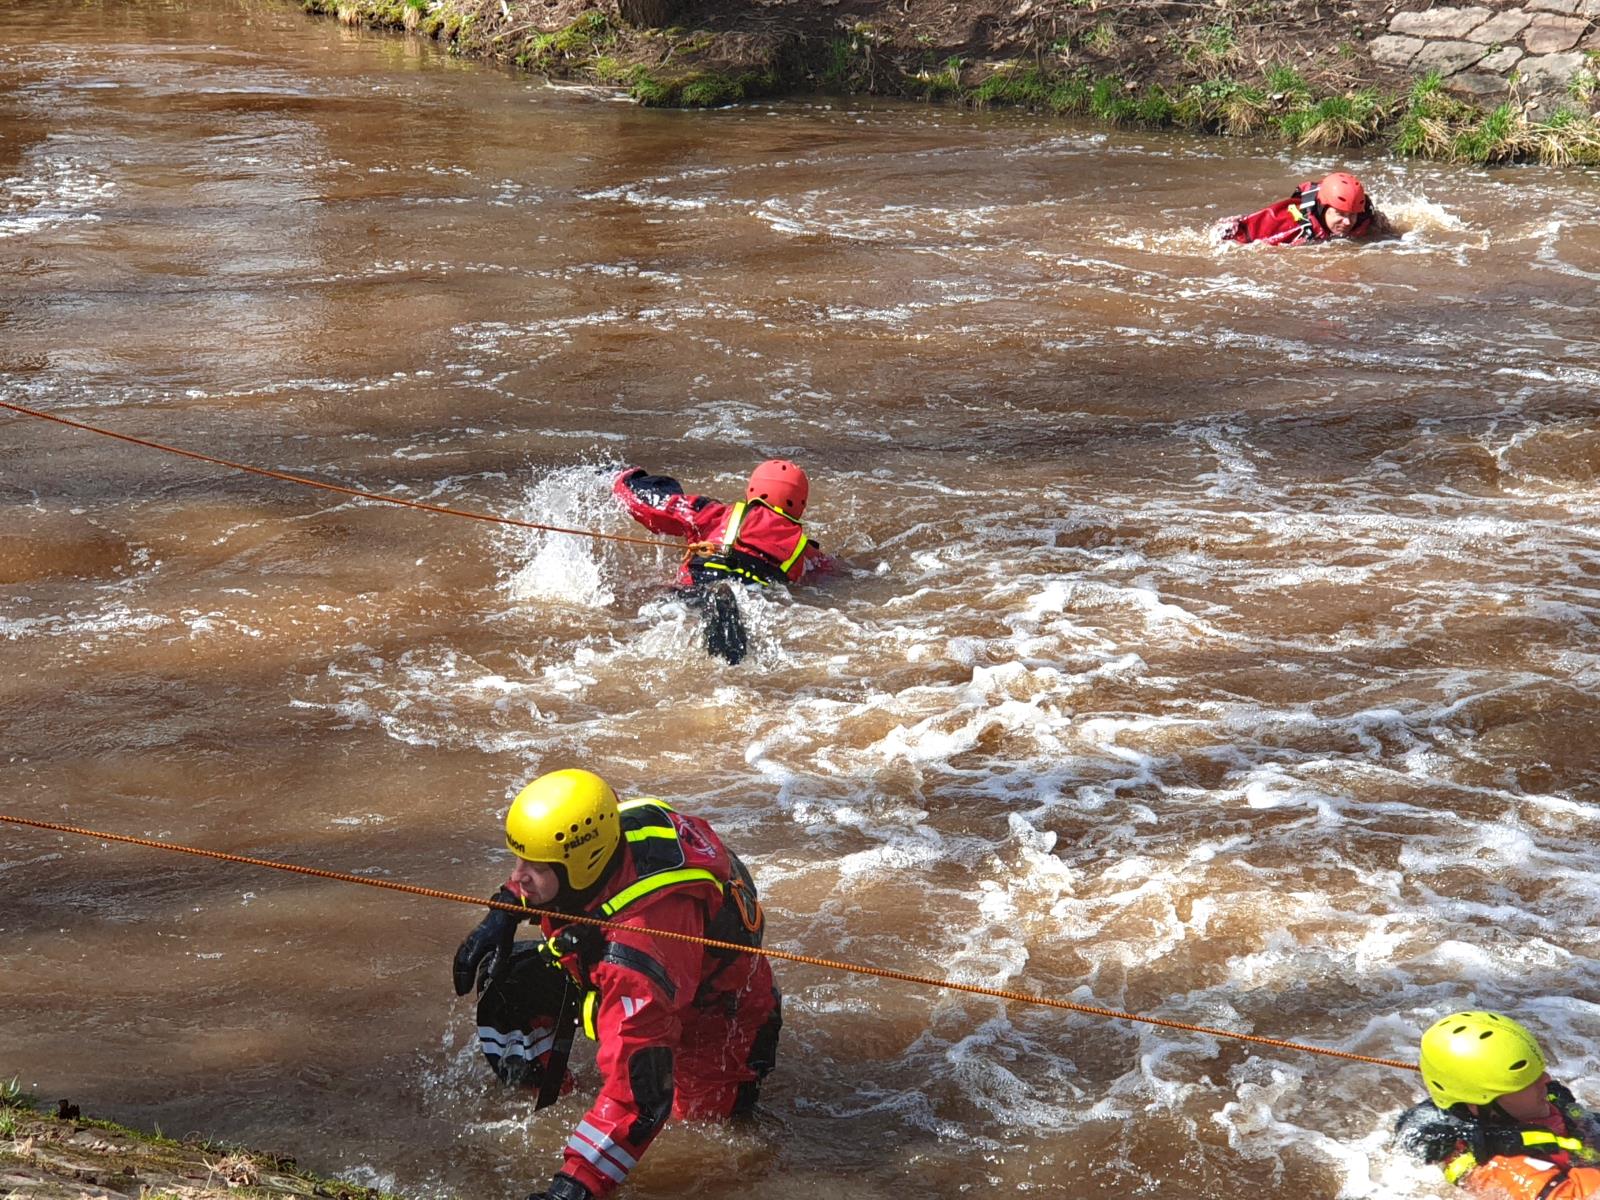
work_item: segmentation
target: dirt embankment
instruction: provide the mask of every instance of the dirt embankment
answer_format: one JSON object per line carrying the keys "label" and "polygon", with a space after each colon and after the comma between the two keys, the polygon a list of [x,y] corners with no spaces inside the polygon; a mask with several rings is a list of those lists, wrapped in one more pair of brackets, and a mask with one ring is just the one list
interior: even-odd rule
{"label": "dirt embankment", "polygon": [[507,61],[557,78],[628,90],[641,104],[713,106],[764,95],[810,91],[875,94],[981,105],[1018,105],[1115,123],[1276,137],[1318,151],[1380,142],[1404,153],[1485,163],[1531,157],[1554,162],[1600,162],[1600,0],[1468,0],[1460,7],[1426,0],[1315,0],[1290,6],[1268,0],[303,0],[304,7],[351,23],[402,28],[442,40],[455,52]]}
{"label": "dirt embankment", "polygon": [[36,1112],[13,1093],[0,1096],[0,1197],[11,1200],[239,1200],[242,1196],[258,1200],[394,1200],[375,1190],[318,1178],[297,1170],[292,1159],[138,1133],[110,1123],[80,1118],[76,1107],[61,1101],[59,1116]]}

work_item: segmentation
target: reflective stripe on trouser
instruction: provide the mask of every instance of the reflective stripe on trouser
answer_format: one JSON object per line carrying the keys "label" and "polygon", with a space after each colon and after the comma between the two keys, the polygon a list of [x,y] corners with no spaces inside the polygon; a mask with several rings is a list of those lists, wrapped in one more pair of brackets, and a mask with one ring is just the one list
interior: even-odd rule
{"label": "reflective stripe on trouser", "polygon": [[548,1029],[533,1032],[515,1031],[509,1033],[487,1026],[478,1026],[478,1033],[481,1047],[486,1056],[533,1061],[553,1048],[555,1039],[553,1031]]}
{"label": "reflective stripe on trouser", "polygon": [[587,1120],[581,1120],[567,1142],[567,1148],[583,1157],[601,1173],[614,1182],[621,1183],[638,1161],[613,1139],[605,1135]]}

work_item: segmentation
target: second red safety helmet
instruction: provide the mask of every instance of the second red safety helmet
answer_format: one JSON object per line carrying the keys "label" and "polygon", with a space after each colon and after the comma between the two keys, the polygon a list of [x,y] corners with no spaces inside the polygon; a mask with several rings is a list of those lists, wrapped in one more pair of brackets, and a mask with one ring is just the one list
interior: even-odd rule
{"label": "second red safety helmet", "polygon": [[759,500],[795,518],[801,517],[808,499],[809,485],[805,472],[795,464],[787,460],[773,459],[761,463],[749,477],[746,494],[746,500]]}
{"label": "second red safety helmet", "polygon": [[1357,178],[1347,172],[1331,172],[1318,183],[1317,202],[1326,207],[1331,207],[1347,213],[1359,213],[1365,210],[1367,198],[1363,185]]}

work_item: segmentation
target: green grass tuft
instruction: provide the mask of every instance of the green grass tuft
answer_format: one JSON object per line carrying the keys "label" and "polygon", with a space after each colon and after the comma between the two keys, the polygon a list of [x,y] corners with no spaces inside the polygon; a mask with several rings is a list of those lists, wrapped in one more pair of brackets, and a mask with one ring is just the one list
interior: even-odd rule
{"label": "green grass tuft", "polygon": [[1484,164],[1507,161],[1515,155],[1515,140],[1516,114],[1511,102],[1504,102],[1481,120],[1461,130],[1454,136],[1449,155],[1456,161]]}
{"label": "green grass tuft", "polygon": [[1261,88],[1229,80],[1215,80],[1201,86],[1200,96],[1208,114],[1207,125],[1231,136],[1252,136],[1262,131],[1266,126],[1274,108],[1268,96]]}
{"label": "green grass tuft", "polygon": [[974,103],[985,106],[995,104],[1036,108],[1049,107],[1051,84],[1037,67],[999,71],[994,72],[971,92],[970,97]]}
{"label": "green grass tuft", "polygon": [[36,1100],[22,1089],[19,1076],[13,1076],[8,1080],[0,1081],[0,1108],[32,1111],[36,1106]]}
{"label": "green grass tuft", "polygon": [[1135,101],[1135,119],[1141,123],[1156,127],[1162,127],[1173,124],[1177,107],[1172,97],[1165,88],[1158,84],[1146,88]]}
{"label": "green grass tuft", "polygon": [[1268,69],[1265,79],[1265,90],[1275,98],[1292,103],[1310,103],[1312,96],[1310,85],[1294,67],[1280,64]]}
{"label": "green grass tuft", "polygon": [[1119,39],[1115,26],[1108,21],[1102,21],[1078,39],[1081,47],[1099,56],[1109,56],[1117,46]]}
{"label": "green grass tuft", "polygon": [[1192,37],[1183,48],[1182,56],[1185,61],[1209,73],[1213,73],[1234,64],[1241,56],[1236,30],[1231,22],[1220,22],[1205,27]]}
{"label": "green grass tuft", "polygon": [[1093,86],[1088,103],[1088,112],[1099,119],[1115,124],[1129,123],[1137,117],[1137,104],[1128,94],[1122,80],[1115,76],[1108,76],[1097,81]]}
{"label": "green grass tuft", "polygon": [[781,83],[773,72],[753,72],[735,76],[709,71],[693,71],[671,77],[656,77],[641,65],[632,68],[625,80],[631,97],[644,107],[711,108],[735,103],[749,97],[773,92]]}
{"label": "green grass tuft", "polygon": [[959,97],[962,91],[961,74],[963,60],[957,56],[946,60],[942,67],[935,69],[926,67],[908,79],[907,84],[912,93],[930,101],[942,99]]}
{"label": "green grass tuft", "polygon": [[1519,139],[1518,148],[1522,155],[1534,157],[1542,163],[1555,166],[1590,165],[1600,163],[1600,124],[1593,116],[1563,107],[1546,119],[1527,128]]}
{"label": "green grass tuft", "polygon": [[1457,129],[1475,115],[1471,108],[1445,91],[1441,74],[1432,71],[1415,82],[1410,90],[1390,138],[1391,148],[1400,155],[1448,159]]}
{"label": "green grass tuft", "polygon": [[1385,113],[1385,105],[1376,92],[1364,91],[1349,95],[1327,97],[1311,105],[1295,108],[1276,118],[1283,135],[1302,149],[1329,150],[1362,145],[1376,137]]}

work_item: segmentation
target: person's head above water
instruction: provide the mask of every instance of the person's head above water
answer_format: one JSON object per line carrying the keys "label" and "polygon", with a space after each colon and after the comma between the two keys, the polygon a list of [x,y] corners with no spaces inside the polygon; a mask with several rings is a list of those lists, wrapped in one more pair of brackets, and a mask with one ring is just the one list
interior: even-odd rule
{"label": "person's head above water", "polygon": [[1326,175],[1318,182],[1316,200],[1322,211],[1324,223],[1334,237],[1348,236],[1356,227],[1367,210],[1369,202],[1365,189],[1359,180],[1349,173],[1336,171]]}
{"label": "person's head above water", "polygon": [[606,870],[622,839],[616,794],[602,777],[583,769],[563,769],[544,774],[523,788],[513,800],[505,821],[506,845],[520,860],[511,878],[529,901],[536,904],[550,903],[560,895],[583,892],[594,885]]}
{"label": "person's head above water", "polygon": [[758,500],[796,519],[802,516],[807,503],[809,492],[808,478],[803,470],[791,461],[774,459],[761,463],[749,477],[746,493],[746,500]]}
{"label": "person's head above water", "polygon": [[1546,1109],[1545,1086],[1549,1082],[1544,1057],[1536,1039],[1523,1025],[1501,1014],[1484,1011],[1462,1011],[1438,1020],[1422,1035],[1418,1066],[1430,1096],[1437,1107],[1448,1111],[1461,1104],[1474,1108],[1494,1103],[1515,1119],[1534,1119]]}

